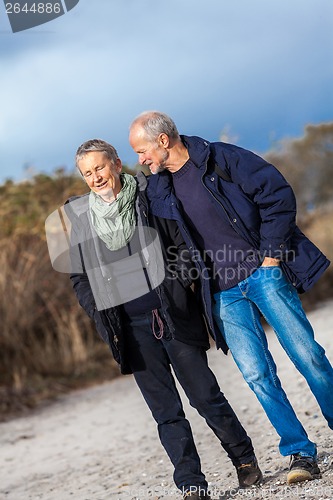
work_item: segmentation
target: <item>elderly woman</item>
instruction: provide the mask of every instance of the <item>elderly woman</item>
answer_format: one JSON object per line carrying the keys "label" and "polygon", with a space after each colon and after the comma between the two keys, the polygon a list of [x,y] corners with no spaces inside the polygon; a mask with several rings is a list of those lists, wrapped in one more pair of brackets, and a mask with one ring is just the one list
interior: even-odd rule
{"label": "elderly woman", "polygon": [[209,341],[202,314],[191,287],[189,255],[175,222],[150,215],[145,191],[149,180],[141,172],[135,177],[121,172],[122,164],[113,146],[101,140],[90,140],[79,146],[76,156],[77,167],[90,190],[88,194],[70,199],[66,205],[66,211],[71,222],[71,256],[72,268],[70,277],[79,302],[88,315],[94,320],[98,332],[110,348],[123,374],[133,373],[136,382],[157,423],[160,440],[174,466],[174,481],[186,499],[208,499],[208,484],[202,471],[190,425],[185,416],[172,372],[172,367],[191,404],[204,418],[219,440],[236,468],[240,487],[246,487],[261,482],[262,475],[258,466],[251,441],[219,387],[217,380],[208,366],[206,351],[209,347]]}

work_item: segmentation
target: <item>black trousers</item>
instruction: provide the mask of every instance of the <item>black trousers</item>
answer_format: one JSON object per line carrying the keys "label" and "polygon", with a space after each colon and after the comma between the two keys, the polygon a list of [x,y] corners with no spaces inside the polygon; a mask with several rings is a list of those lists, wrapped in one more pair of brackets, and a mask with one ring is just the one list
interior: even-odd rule
{"label": "black trousers", "polygon": [[182,404],[170,366],[171,365],[191,404],[205,420],[217,437],[235,466],[254,460],[254,450],[250,439],[224,395],[221,391],[215,376],[208,366],[206,352],[203,347],[189,345],[174,339],[157,339],[152,332],[152,312],[128,319],[125,326],[126,344],[126,353],[137,384],[157,424],[160,440],[174,466],[174,482],[180,490],[187,490],[191,485],[206,489],[208,485],[203,473],[189,422],[185,417]]}

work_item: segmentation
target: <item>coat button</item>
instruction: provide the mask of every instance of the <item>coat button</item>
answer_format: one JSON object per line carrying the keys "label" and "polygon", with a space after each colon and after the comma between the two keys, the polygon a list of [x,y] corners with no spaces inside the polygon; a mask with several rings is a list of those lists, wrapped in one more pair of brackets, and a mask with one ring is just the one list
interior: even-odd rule
{"label": "coat button", "polygon": [[236,217],[235,219],[234,217],[233,222],[236,223],[237,221]]}
{"label": "coat button", "polygon": [[215,179],[216,178],[212,177],[210,179],[213,183]]}
{"label": "coat button", "polygon": [[285,245],[284,244],[280,244],[280,246],[279,246],[281,249],[285,247]]}

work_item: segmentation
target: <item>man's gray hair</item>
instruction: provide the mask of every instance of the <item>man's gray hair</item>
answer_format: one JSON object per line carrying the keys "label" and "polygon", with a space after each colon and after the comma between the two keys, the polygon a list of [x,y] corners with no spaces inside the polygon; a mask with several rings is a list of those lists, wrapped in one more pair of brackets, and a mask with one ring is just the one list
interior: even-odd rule
{"label": "man's gray hair", "polygon": [[155,141],[161,133],[166,134],[169,138],[174,139],[179,139],[179,134],[176,126],[173,120],[169,116],[164,113],[156,111],[145,111],[136,117],[132,123],[130,129],[136,125],[140,125],[146,133],[148,140]]}
{"label": "man's gray hair", "polygon": [[119,158],[116,149],[110,144],[100,139],[93,139],[87,141],[80,145],[76,153],[75,162],[78,169],[78,163],[87,153],[92,152],[100,152],[104,153],[107,158],[114,164],[115,164],[118,158]]}

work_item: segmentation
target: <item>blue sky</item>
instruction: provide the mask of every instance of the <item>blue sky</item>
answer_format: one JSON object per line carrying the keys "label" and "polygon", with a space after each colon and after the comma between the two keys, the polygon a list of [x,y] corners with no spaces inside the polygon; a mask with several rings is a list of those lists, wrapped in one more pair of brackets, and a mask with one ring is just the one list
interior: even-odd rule
{"label": "blue sky", "polygon": [[137,158],[128,145],[128,125],[137,114],[147,109],[157,109],[172,115],[181,133],[204,136],[208,140],[218,140],[223,131],[227,131],[231,142],[260,153],[267,151],[274,142],[285,137],[300,137],[307,123],[330,122],[333,118],[333,0],[170,0],[163,2],[152,0],[80,0],[77,6],[65,15],[39,27],[12,34],[2,1],[0,8],[0,183],[9,178],[20,181],[35,172],[51,172],[60,165],[72,169],[76,148],[85,140],[96,137],[109,141],[116,147],[123,162],[134,166]]}

